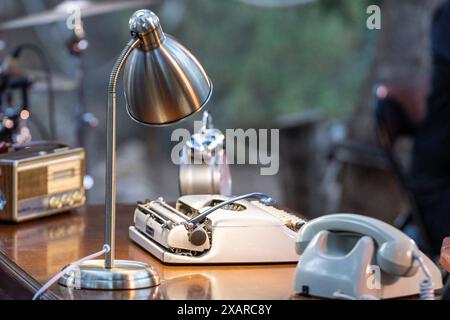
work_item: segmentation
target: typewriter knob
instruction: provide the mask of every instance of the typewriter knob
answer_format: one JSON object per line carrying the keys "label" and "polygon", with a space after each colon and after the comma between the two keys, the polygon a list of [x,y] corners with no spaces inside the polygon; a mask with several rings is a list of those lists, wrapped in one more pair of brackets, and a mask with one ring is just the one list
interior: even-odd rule
{"label": "typewriter knob", "polygon": [[72,198],[75,203],[82,202],[84,196],[82,192],[78,191],[75,191],[72,196]]}
{"label": "typewriter knob", "polygon": [[190,233],[189,240],[192,244],[196,246],[200,246],[204,244],[206,241],[208,236],[207,235],[206,231],[202,228],[197,228]]}

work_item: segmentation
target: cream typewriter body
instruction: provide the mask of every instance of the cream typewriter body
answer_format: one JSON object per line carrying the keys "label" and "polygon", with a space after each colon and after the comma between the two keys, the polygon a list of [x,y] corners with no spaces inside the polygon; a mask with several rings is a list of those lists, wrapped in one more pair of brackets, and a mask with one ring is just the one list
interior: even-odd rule
{"label": "cream typewriter body", "polygon": [[[301,219],[293,215],[263,203],[267,196],[255,193],[233,198],[219,195],[190,195],[179,197],[175,209],[160,199],[138,205],[135,211],[134,220],[135,225],[129,228],[130,238],[164,263],[176,264],[253,263],[297,262],[299,257],[295,249],[295,243],[297,232],[304,223]],[[250,202],[249,198],[259,198]]]}

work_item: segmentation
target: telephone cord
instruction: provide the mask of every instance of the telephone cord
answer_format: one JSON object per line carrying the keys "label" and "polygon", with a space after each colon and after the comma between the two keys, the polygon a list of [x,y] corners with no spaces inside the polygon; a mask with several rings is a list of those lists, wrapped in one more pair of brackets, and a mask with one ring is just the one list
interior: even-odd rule
{"label": "telephone cord", "polygon": [[37,291],[33,297],[32,300],[36,300],[40,298],[49,288],[65,274],[80,266],[85,261],[94,259],[110,251],[110,246],[106,244],[104,244],[102,250],[87,256],[70,264],[54,276]]}
{"label": "telephone cord", "polygon": [[415,252],[413,254],[414,259],[418,262],[419,266],[424,274],[425,275],[425,279],[423,279],[420,283],[420,296],[421,300],[433,300],[435,299],[434,290],[434,284],[433,284],[431,275],[423,260],[423,259],[420,255]]}

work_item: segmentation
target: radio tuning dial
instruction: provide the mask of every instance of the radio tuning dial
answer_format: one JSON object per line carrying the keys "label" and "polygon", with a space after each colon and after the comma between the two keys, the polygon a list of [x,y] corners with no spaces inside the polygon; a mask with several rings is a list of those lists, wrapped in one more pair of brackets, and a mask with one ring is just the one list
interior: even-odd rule
{"label": "radio tuning dial", "polygon": [[63,206],[66,205],[73,205],[74,202],[73,197],[72,195],[64,194],[61,197],[61,203]]}
{"label": "radio tuning dial", "polygon": [[67,195],[65,194],[64,193],[61,197],[61,201],[62,205],[66,205],[67,204],[69,199]]}
{"label": "radio tuning dial", "polygon": [[73,193],[72,198],[74,202],[79,203],[77,202],[82,202],[84,198],[84,196],[82,192],[78,191],[77,191]]}
{"label": "radio tuning dial", "polygon": [[72,206],[75,202],[73,198],[73,196],[69,196],[68,198],[67,205]]}
{"label": "radio tuning dial", "polygon": [[56,208],[60,207],[61,203],[60,199],[55,196],[51,196],[53,197],[50,197],[49,202],[49,207],[52,208]]}

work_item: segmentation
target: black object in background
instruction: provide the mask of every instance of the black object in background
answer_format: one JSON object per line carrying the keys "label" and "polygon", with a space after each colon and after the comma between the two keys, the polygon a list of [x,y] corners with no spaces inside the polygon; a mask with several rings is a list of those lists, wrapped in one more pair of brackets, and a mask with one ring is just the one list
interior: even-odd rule
{"label": "black object in background", "polygon": [[424,211],[424,221],[429,232],[433,252],[439,254],[442,241],[445,237],[450,235],[450,111],[450,1],[447,1],[436,10],[433,18],[431,38],[432,42],[433,70],[431,91],[427,103],[427,114],[417,132],[413,154],[411,173],[414,185],[414,190]]}
{"label": "black object in background", "polygon": [[445,300],[450,300],[450,280],[448,280],[447,284],[444,290],[444,293],[442,299]]}

